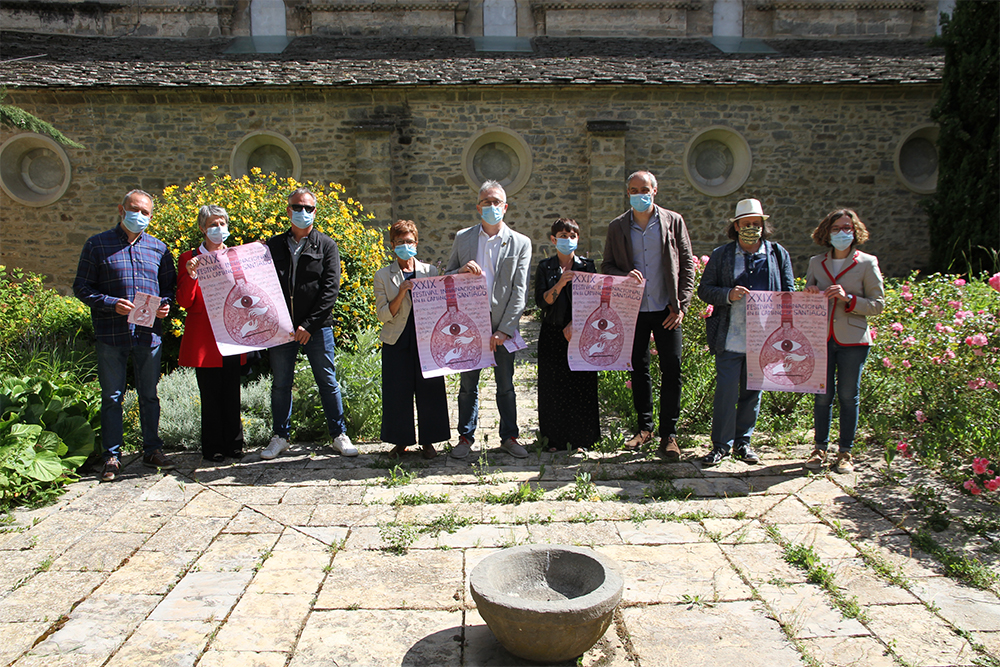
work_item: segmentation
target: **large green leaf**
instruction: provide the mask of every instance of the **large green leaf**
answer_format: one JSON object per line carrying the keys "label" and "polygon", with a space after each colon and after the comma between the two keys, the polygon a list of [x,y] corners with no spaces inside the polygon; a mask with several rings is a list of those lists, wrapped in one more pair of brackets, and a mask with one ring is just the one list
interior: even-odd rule
{"label": "large green leaf", "polygon": [[65,444],[67,450],[63,455],[88,457],[93,451],[95,442],[95,434],[88,420],[81,416],[68,416],[63,412],[54,424],[49,425],[48,428],[59,436]]}
{"label": "large green leaf", "polygon": [[[43,449],[35,452],[35,457],[29,464],[26,469],[22,471],[23,475],[36,480],[45,482],[52,481],[63,475],[63,466],[58,455],[51,451]],[[57,436],[48,432],[43,432],[56,438]]]}

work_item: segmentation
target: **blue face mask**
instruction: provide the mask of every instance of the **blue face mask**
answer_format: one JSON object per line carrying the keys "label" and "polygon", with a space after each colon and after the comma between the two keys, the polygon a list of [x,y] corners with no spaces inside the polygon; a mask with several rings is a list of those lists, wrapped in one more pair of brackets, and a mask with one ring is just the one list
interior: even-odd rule
{"label": "blue face mask", "polygon": [[291,223],[300,229],[306,229],[313,224],[315,217],[315,211],[311,213],[304,210],[298,211],[293,210],[291,216]]}
{"label": "blue face mask", "polygon": [[148,226],[152,216],[147,216],[137,211],[126,211],[122,222],[127,230],[132,233],[137,234],[143,232]]}
{"label": "blue face mask", "polygon": [[578,239],[562,238],[556,238],[556,248],[559,253],[566,255],[573,253],[578,246]]}
{"label": "blue face mask", "polygon": [[214,244],[222,244],[230,235],[227,225],[216,225],[206,229],[205,234],[207,239]]}
{"label": "blue face mask", "polygon": [[417,252],[416,244],[402,244],[394,246],[393,250],[397,257],[403,261],[407,261],[416,256]]}
{"label": "blue face mask", "polygon": [[481,210],[481,217],[484,222],[488,224],[493,225],[500,223],[503,219],[504,213],[504,204],[499,204],[494,206],[483,206]]}
{"label": "blue face mask", "polygon": [[653,200],[653,196],[650,194],[632,194],[630,197],[630,204],[633,209],[638,212],[645,212],[652,206]]}
{"label": "blue face mask", "polygon": [[839,251],[845,250],[853,244],[854,240],[854,236],[853,232],[839,231],[830,235],[830,242],[833,247]]}

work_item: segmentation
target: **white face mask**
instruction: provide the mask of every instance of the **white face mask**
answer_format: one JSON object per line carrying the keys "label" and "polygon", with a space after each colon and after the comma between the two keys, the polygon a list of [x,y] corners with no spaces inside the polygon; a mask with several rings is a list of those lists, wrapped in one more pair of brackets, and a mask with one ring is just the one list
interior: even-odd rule
{"label": "white face mask", "polygon": [[504,204],[499,204],[492,206],[483,206],[481,210],[481,219],[488,224],[493,225],[497,224],[503,220],[504,212]]}
{"label": "white face mask", "polygon": [[841,251],[845,250],[853,244],[854,240],[854,236],[853,232],[839,231],[830,235],[830,243],[836,250]]}
{"label": "white face mask", "polygon": [[132,233],[137,234],[143,232],[149,225],[151,217],[137,211],[125,211],[123,218],[123,223],[126,229]]}
{"label": "white face mask", "polygon": [[222,244],[230,235],[227,225],[216,225],[206,229],[205,234],[209,241],[214,244]]}

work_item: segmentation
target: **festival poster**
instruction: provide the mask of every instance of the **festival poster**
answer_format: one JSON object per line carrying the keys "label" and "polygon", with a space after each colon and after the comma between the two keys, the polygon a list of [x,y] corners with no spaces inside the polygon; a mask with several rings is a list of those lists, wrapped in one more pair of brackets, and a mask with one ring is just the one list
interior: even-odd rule
{"label": "festival poster", "polygon": [[268,247],[260,242],[199,254],[197,274],[212,329],[221,355],[228,356],[272,347],[293,341],[293,327]]}
{"label": "festival poster", "polygon": [[133,302],[133,308],[129,313],[127,319],[128,322],[137,326],[152,328],[156,320],[156,313],[160,306],[162,300],[159,296],[141,292],[136,292]]}
{"label": "festival poster", "polygon": [[570,370],[577,371],[612,370],[632,370],[631,357],[635,326],[645,284],[627,276],[615,276],[578,272],[574,272],[572,283],[572,309],[573,333],[567,355]]}
{"label": "festival poster", "polygon": [[411,293],[422,376],[428,378],[493,366],[495,362],[490,346],[491,328],[490,308],[484,276],[466,273],[445,276],[412,279]]}
{"label": "festival poster", "polygon": [[747,389],[818,394],[826,392],[828,301],[823,295],[803,292],[784,292],[752,291],[746,296],[747,376]]}

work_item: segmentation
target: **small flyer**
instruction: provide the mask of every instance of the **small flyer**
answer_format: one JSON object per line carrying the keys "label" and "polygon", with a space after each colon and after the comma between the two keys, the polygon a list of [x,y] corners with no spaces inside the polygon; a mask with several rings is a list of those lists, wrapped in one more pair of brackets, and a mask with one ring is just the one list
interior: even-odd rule
{"label": "small flyer", "polygon": [[570,369],[576,371],[613,370],[632,370],[631,357],[635,326],[645,284],[627,276],[615,276],[578,272],[574,272],[572,283],[573,337],[568,348],[567,356]]}
{"label": "small flyer", "polygon": [[752,291],[746,296],[747,374],[747,388],[756,390],[816,393],[826,393],[827,365],[828,300],[820,293]]}
{"label": "small flyer", "polygon": [[133,308],[129,313],[127,319],[128,322],[137,326],[152,328],[156,320],[156,313],[160,306],[161,302],[161,297],[156,295],[149,294],[141,292],[137,292],[133,301]]}
{"label": "small flyer", "polygon": [[490,338],[492,334],[489,303],[484,276],[466,273],[452,275],[413,279],[411,293],[422,376],[428,378],[493,366],[495,362],[493,353],[490,349]]}

